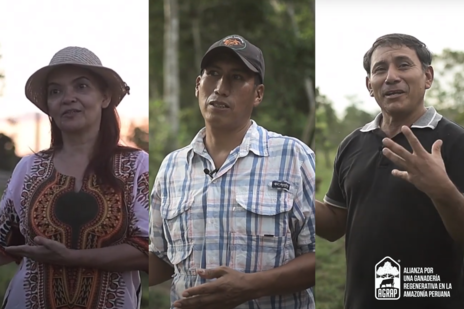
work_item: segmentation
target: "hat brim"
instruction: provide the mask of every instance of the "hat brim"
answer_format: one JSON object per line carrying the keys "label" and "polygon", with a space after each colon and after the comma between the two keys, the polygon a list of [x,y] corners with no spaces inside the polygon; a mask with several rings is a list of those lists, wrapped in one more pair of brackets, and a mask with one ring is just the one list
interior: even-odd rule
{"label": "hat brim", "polygon": [[112,103],[117,107],[124,97],[128,92],[127,85],[115,71],[109,68],[101,66],[86,65],[73,63],[61,63],[59,64],[46,66],[38,70],[30,76],[25,85],[25,94],[27,98],[43,112],[48,115],[47,100],[47,94],[48,86],[46,82],[50,73],[57,68],[65,66],[74,66],[86,69],[100,76],[105,80],[112,95]]}
{"label": "hat brim", "polygon": [[226,46],[217,46],[208,51],[203,57],[202,61],[201,62],[201,69],[204,69],[208,62],[215,56],[222,51],[227,51],[231,52],[239,57],[242,62],[246,65],[248,69],[255,73],[259,73],[258,69],[257,69],[247,60],[242,56],[235,50]]}

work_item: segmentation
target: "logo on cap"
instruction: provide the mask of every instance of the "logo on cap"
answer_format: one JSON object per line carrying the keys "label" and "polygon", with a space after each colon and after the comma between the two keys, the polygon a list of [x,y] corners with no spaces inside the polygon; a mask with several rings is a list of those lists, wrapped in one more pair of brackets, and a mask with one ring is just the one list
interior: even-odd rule
{"label": "logo on cap", "polygon": [[232,36],[226,37],[222,42],[223,45],[235,50],[240,50],[245,48],[246,47],[246,43],[243,38],[234,35]]}

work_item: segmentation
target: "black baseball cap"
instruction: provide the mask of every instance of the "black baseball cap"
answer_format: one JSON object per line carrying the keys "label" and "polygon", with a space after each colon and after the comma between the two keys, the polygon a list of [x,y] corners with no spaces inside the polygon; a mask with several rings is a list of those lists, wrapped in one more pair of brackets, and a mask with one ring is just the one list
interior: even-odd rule
{"label": "black baseball cap", "polygon": [[261,83],[264,83],[265,64],[263,54],[259,48],[252,44],[240,35],[230,35],[214,43],[207,51],[203,57],[201,63],[201,70],[203,70],[208,61],[211,57],[214,54],[220,49],[225,49],[233,51],[243,62],[250,70],[258,74],[261,79]]}

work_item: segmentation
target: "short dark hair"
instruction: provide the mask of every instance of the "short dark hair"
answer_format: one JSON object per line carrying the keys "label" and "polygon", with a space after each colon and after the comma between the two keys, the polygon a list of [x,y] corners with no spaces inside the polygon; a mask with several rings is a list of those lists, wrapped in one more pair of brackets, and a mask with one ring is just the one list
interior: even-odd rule
{"label": "short dark hair", "polygon": [[261,76],[257,73],[253,74],[255,75],[255,81],[254,79],[255,87],[256,87],[262,84]]}
{"label": "short dark hair", "polygon": [[422,65],[424,71],[431,65],[432,59],[432,54],[427,48],[425,44],[416,38],[410,35],[393,33],[395,34],[389,34],[378,38],[364,56],[363,61],[363,66],[369,77],[370,75],[371,61],[372,55],[378,47],[390,46],[405,46],[414,49]]}
{"label": "short dark hair", "polygon": [[[258,73],[254,73],[254,86],[256,87],[262,84],[261,78],[259,74]],[[202,69],[200,73],[200,76],[204,76],[203,75],[205,71],[205,69]]]}

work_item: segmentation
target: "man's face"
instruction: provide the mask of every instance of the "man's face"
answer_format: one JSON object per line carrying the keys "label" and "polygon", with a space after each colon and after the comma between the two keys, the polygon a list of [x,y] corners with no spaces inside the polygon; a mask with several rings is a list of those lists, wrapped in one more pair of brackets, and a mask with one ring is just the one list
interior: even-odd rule
{"label": "man's face", "polygon": [[423,105],[423,101],[426,89],[431,87],[433,80],[433,70],[430,66],[424,71],[415,50],[409,48],[405,46],[384,46],[376,49],[372,55],[370,76],[366,78],[366,85],[371,96],[375,98],[381,109],[389,114],[408,114],[419,108]]}
{"label": "man's face", "polygon": [[197,78],[196,83],[195,94],[199,101],[199,107],[205,122],[216,128],[221,129],[231,130],[245,126],[249,123],[253,108],[258,105],[262,100],[264,92],[264,85],[255,86],[255,73],[248,69],[244,63],[232,52],[224,51],[213,56],[205,66],[203,74]]}

